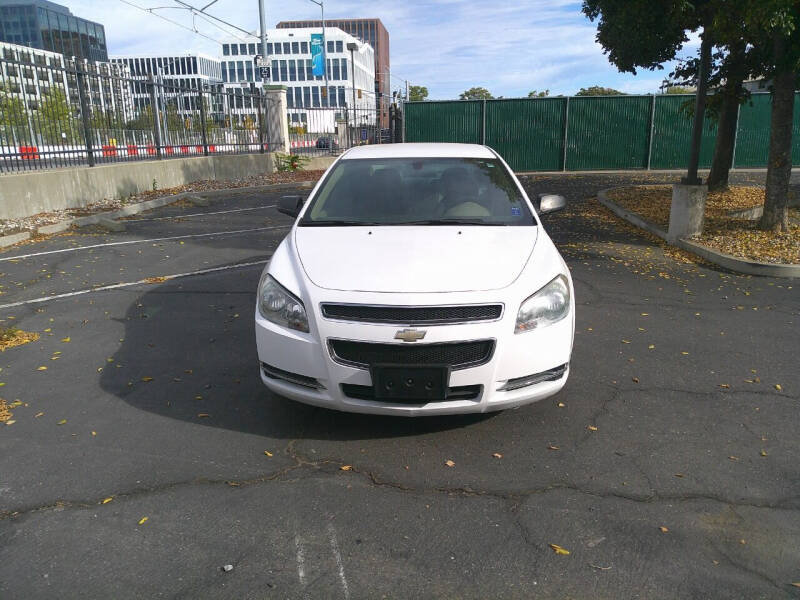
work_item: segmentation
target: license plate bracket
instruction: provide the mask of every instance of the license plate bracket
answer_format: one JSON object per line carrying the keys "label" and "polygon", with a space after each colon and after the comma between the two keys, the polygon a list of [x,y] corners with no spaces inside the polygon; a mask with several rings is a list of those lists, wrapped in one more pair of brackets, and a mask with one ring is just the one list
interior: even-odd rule
{"label": "license plate bracket", "polygon": [[449,384],[450,368],[445,365],[393,365],[377,364],[372,366],[370,370],[373,384],[374,393],[376,400],[410,400],[429,401],[446,399]]}

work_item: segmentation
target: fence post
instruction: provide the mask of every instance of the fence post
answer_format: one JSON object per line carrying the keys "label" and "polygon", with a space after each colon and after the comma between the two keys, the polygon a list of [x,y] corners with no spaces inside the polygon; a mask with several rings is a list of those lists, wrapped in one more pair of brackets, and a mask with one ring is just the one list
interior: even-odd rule
{"label": "fence post", "polygon": [[263,97],[262,88],[255,88],[258,95],[258,101],[257,99],[258,107],[257,115],[258,117],[259,139],[259,153],[265,153],[264,134],[265,134],[264,129],[263,106]]}
{"label": "fence post", "polygon": [[151,72],[148,79],[148,84],[150,91],[151,111],[153,115],[153,126],[156,145],[156,150],[158,159],[162,159],[162,144],[160,126],[160,122],[159,109],[156,101],[155,82],[154,76]]}
{"label": "fence post", "polygon": [[85,81],[85,74],[80,67],[80,63],[76,61],[76,77],[79,96],[79,101],[81,109],[81,117],[85,144],[87,152],[88,164],[91,167],[95,166],[95,161],[92,144],[89,117],[89,108],[84,87]]}
{"label": "fence post", "polygon": [[736,167],[736,153],[738,138],[739,121],[740,117],[741,107],[741,103],[737,107],[736,125],[733,144],[733,150],[731,163],[731,167],[735,169]]}
{"label": "fence post", "polygon": [[486,113],[487,101],[485,97],[482,101],[482,125],[481,142],[482,146],[486,144]]}
{"label": "fence post", "polygon": [[567,149],[568,137],[569,115],[569,110],[570,98],[568,95],[566,99],[565,114],[565,122],[564,127],[563,146],[562,171],[566,171],[567,161]]}
{"label": "fence post", "polygon": [[652,152],[654,133],[654,119],[655,113],[656,95],[653,93],[652,98],[650,120],[649,137],[649,141],[647,159],[647,170],[651,170],[651,162]]}
{"label": "fence post", "polygon": [[207,139],[207,132],[206,113],[204,101],[204,95],[203,84],[201,81],[200,85],[198,98],[201,123],[201,135],[204,157],[209,155]]}

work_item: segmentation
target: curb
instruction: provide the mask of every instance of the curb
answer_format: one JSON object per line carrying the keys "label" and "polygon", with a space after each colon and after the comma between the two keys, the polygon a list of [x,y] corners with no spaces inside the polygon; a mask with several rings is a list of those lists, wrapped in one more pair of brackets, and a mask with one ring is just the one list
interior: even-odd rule
{"label": "curb", "polygon": [[713,264],[734,272],[750,275],[786,278],[800,278],[800,265],[773,263],[746,260],[722,253],[687,239],[681,238],[672,243],[668,242],[666,233],[654,225],[615,203],[608,198],[607,193],[617,188],[608,188],[598,192],[597,197],[598,201],[618,216],[646,231],[662,239],[669,244],[694,254]]}
{"label": "curb", "polygon": [[2,248],[13,245],[26,240],[31,237],[31,233],[27,231],[26,232],[22,232],[8,235],[4,236],[0,236],[0,248]]}
{"label": "curb", "polygon": [[[127,206],[116,210],[97,213],[82,217],[73,218],[37,228],[36,235],[60,233],[72,227],[82,227],[137,214],[150,209],[162,207],[191,196],[197,196],[214,198],[227,195],[233,192],[255,192],[286,188],[309,188],[315,186],[315,181],[294,182],[235,188],[227,188],[204,191],[189,191],[162,197]],[[0,238],[0,247],[2,247],[2,241],[6,238]],[[14,243],[28,238],[21,238]],[[31,237],[29,232],[27,237]]]}

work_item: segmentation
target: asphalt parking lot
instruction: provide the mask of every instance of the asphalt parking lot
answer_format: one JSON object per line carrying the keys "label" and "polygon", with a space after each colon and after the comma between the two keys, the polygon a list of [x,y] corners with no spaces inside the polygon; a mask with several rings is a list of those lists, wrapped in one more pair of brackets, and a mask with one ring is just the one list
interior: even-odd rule
{"label": "asphalt parking lot", "polygon": [[[294,403],[270,394],[259,381],[253,326],[255,289],[264,263],[286,232],[291,220],[273,209],[281,192],[235,192],[204,207],[172,206],[135,216],[121,233],[82,230],[0,252],[0,320],[42,335],[38,341],[0,353],[0,397],[25,403],[13,409],[13,425],[0,426],[0,598],[190,598],[800,598],[800,509],[800,446],[797,442],[800,404],[800,282],[738,276],[692,262],[610,217],[591,197],[598,189],[631,181],[654,182],[659,176],[568,175],[531,177],[531,190],[567,194],[569,210],[547,217],[546,225],[571,267],[576,286],[577,328],[570,380],[559,395],[535,405],[492,415],[410,419],[341,414]],[[568,555],[554,553],[550,543],[566,548]]]}

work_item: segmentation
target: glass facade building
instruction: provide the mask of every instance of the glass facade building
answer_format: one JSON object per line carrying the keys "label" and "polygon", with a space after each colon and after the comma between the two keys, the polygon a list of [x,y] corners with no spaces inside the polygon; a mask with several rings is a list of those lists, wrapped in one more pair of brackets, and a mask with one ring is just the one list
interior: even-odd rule
{"label": "glass facade building", "polygon": [[75,57],[92,61],[108,61],[108,56],[104,25],[74,16],[67,7],[44,0],[0,0],[0,41],[16,44],[59,53],[68,58]]}

